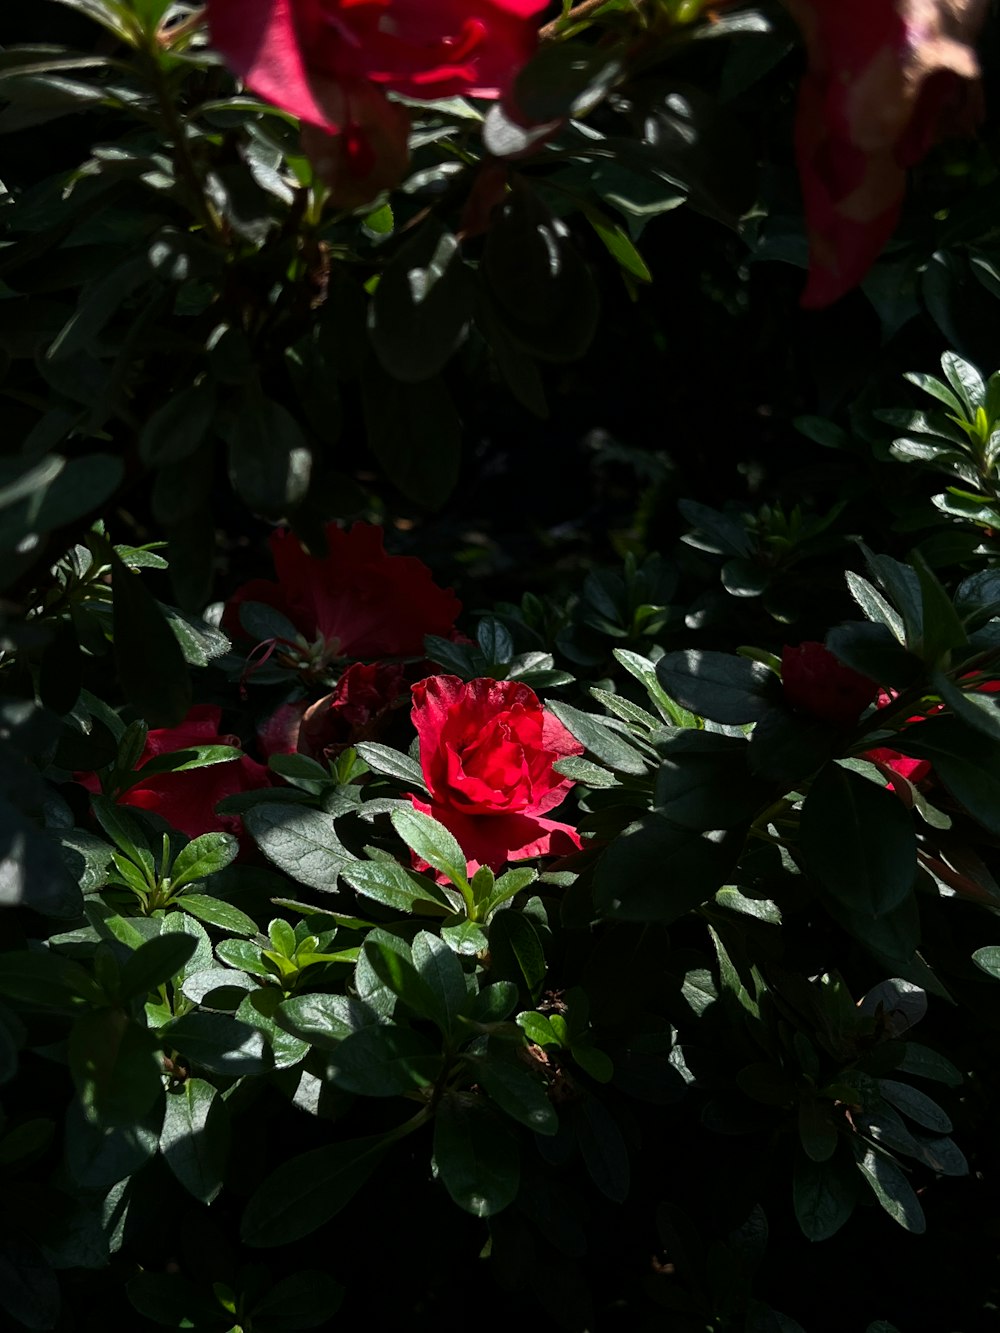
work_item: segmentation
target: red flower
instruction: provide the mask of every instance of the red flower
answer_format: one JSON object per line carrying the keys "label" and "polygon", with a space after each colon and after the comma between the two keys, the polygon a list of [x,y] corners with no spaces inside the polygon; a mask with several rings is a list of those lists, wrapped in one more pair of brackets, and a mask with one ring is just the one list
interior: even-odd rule
{"label": "red flower", "polygon": [[[155,812],[177,829],[194,838],[208,832],[224,831],[238,835],[243,831],[239,817],[215,814],[215,805],[225,797],[270,785],[268,770],[243,753],[239,758],[213,765],[151,776],[117,797],[118,803]],[[176,727],[150,730],[137,766],[138,771],[154,756],[204,745],[239,745],[237,738],[220,734],[221,708],[209,705],[198,705],[190,709],[183,723]],[[89,791],[98,792],[101,786],[95,774],[76,776]]]}
{"label": "red flower", "polygon": [[971,45],[986,14],[986,0],[784,0],[803,31],[810,64],[800,88],[796,125],[796,152],[810,242],[810,274],[801,304],[811,308],[826,306],[860,282],[895,229],[903,199],[906,168],[919,161],[939,138],[952,131],[970,132],[981,116],[978,63]]}
{"label": "red flower", "polygon": [[782,683],[786,701],[793,709],[838,726],[849,726],[856,722],[863,710],[875,700],[878,688],[873,681],[840,662],[821,642],[809,641],[795,647],[785,646],[782,655]]}
{"label": "red flower", "polygon": [[531,688],[517,682],[481,678],[465,683],[453,676],[432,676],[412,686],[412,718],[419,737],[421,765],[431,800],[429,805],[413,797],[415,806],[448,827],[458,840],[469,862],[498,870],[508,861],[550,854],[567,854],[582,846],[573,827],[541,817],[562,801],[574,783],[554,772],[552,762],[584,750],[557,718],[546,712]]}
{"label": "red flower", "polygon": [[[908,780],[912,784],[917,785],[927,777],[931,771],[931,764],[929,760],[912,758],[890,747],[880,746],[864,752],[861,757],[876,764],[884,770],[889,770]],[[897,697],[897,691],[887,691],[880,688],[878,692],[877,705],[879,710],[888,707]],[[917,714],[906,719],[907,725],[923,721],[933,713],[940,712],[942,705],[937,705],[926,713]]]}
{"label": "red flower", "polygon": [[344,672],[333,692],[308,707],[303,714],[298,734],[297,751],[321,761],[334,758],[347,747],[361,741],[374,739],[380,732],[394,709],[404,702],[408,691],[404,664],[380,661],[372,664],[354,663]]}
{"label": "red flower", "polygon": [[328,556],[320,558],[308,554],[295,536],[285,529],[275,530],[270,540],[278,581],[254,580],[239,588],[227,605],[222,625],[235,637],[247,637],[239,619],[239,606],[246,601],[262,602],[281,612],[310,644],[318,644],[320,666],[337,657],[371,658],[422,655],[425,634],[448,635],[462,606],[450,590],[441,590],[433,581],[429,569],[417,558],[386,555],[381,527],[357,522],[348,533],[334,524],[327,525]]}
{"label": "red flower", "polygon": [[[364,140],[373,159],[371,194],[400,178],[405,167],[405,134],[400,145],[398,123],[390,127],[388,112],[376,113],[373,100],[391,90],[411,98],[428,99],[460,95],[494,98],[505,90],[533,50],[537,36],[533,18],[545,8],[546,0],[208,0],[208,17],[213,42],[251,90],[328,134],[353,136],[357,155]],[[355,206],[334,185],[336,203]]]}

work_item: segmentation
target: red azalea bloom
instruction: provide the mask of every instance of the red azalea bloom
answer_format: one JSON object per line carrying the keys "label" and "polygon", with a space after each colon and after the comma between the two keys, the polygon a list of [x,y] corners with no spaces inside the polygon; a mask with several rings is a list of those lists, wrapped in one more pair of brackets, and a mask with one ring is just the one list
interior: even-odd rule
{"label": "red azalea bloom", "polygon": [[[924,780],[931,772],[931,764],[929,760],[912,758],[890,747],[880,746],[864,752],[861,757],[897,774],[915,785]],[[883,709],[892,703],[897,696],[895,691],[878,689],[877,709]],[[922,721],[933,713],[940,712],[942,706],[938,705],[925,714],[917,714],[907,719],[907,725]]]}
{"label": "red azalea bloom", "polygon": [[875,700],[878,690],[876,683],[842,663],[821,642],[809,641],[794,647],[785,645],[782,655],[782,684],[786,701],[793,709],[838,726],[852,726],[867,706]]}
{"label": "red azalea bloom", "polygon": [[415,557],[386,555],[382,528],[358,522],[348,532],[333,524],[327,526],[328,555],[321,558],[309,555],[291,532],[278,528],[270,540],[278,581],[254,580],[240,587],[228,602],[222,626],[234,637],[247,637],[239,621],[239,605],[249,600],[264,603],[284,614],[308,643],[321,642],[324,661],[337,657],[373,658],[422,655],[425,634],[448,636],[462,605],[450,590],[442,590],[433,581],[429,569]]}
{"label": "red azalea bloom", "polygon": [[[208,832],[227,832],[238,835],[243,831],[239,816],[215,814],[215,805],[225,797],[271,785],[267,769],[243,753],[239,758],[218,764],[171,773],[156,774],[132,787],[117,798],[118,803],[153,811],[177,829],[194,838]],[[197,746],[212,745],[239,745],[237,738],[220,734],[221,709],[211,705],[197,705],[190,709],[183,723],[176,727],[150,730],[137,766],[138,771],[155,756]],[[77,780],[90,791],[99,793],[100,785],[95,774],[77,775]]]}
{"label": "red azalea bloom", "polygon": [[801,84],[796,122],[796,152],[810,242],[810,273],[801,304],[809,309],[827,306],[860,282],[895,229],[903,199],[906,168],[920,160],[937,140],[950,132],[971,132],[982,115],[978,63],[971,45],[987,12],[986,0],[784,0],[803,32],[810,64]]}
{"label": "red azalea bloom", "polygon": [[570,826],[541,817],[562,801],[574,783],[553,771],[554,760],[583,753],[583,747],[554,716],[546,712],[531,688],[517,682],[480,678],[466,683],[453,676],[432,676],[412,686],[412,718],[420,740],[421,765],[431,800],[429,805],[414,797],[414,805],[451,829],[470,863],[498,870],[508,861],[550,854],[567,854],[582,846],[578,833]]}
{"label": "red azalea bloom", "polygon": [[405,677],[406,668],[402,663],[382,662],[367,664],[358,662],[351,665],[341,677],[332,693],[307,707],[302,717],[297,743],[298,752],[325,762],[359,741],[370,740],[379,735],[392,712],[406,700],[408,687]]}
{"label": "red azalea bloom", "polygon": [[[255,93],[321,130],[354,139],[345,145],[333,176],[334,202],[347,207],[366,202],[380,189],[397,182],[405,170],[405,135],[400,139],[400,109],[389,110],[383,93],[390,90],[411,98],[430,99],[459,95],[496,98],[507,88],[537,43],[534,18],[545,8],[546,0],[208,0],[207,11],[212,40],[238,75]],[[358,162],[370,157],[370,169],[362,172]],[[376,99],[386,105],[382,112],[375,109]],[[362,199],[366,179],[372,190]]]}

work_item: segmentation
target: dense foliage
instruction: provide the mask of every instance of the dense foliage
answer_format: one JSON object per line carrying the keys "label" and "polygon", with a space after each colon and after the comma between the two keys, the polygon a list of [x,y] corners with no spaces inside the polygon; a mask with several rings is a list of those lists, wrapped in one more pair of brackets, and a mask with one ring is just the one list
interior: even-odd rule
{"label": "dense foliage", "polygon": [[0,17],[0,925],[0,1311],[11,1329],[181,1328],[286,1333],[372,1317],[421,1329],[478,1326],[713,1333],[913,1333],[994,1328],[1000,1295],[994,1112],[1000,1089],[1000,320],[1000,146],[989,110],[996,15],[984,0],[799,0],[754,6],[693,1],[215,0],[41,0]]}

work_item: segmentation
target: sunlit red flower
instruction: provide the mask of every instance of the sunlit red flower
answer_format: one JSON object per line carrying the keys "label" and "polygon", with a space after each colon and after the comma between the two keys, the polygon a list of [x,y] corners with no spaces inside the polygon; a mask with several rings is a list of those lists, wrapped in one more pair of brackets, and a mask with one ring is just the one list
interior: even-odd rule
{"label": "sunlit red flower", "polygon": [[499,681],[483,678],[465,682],[453,676],[434,676],[413,685],[412,718],[420,740],[420,762],[431,800],[429,805],[414,797],[414,805],[447,826],[457,839],[470,863],[499,869],[508,861],[549,854],[567,854],[582,846],[578,833],[571,826],[542,817],[562,802],[573,783],[555,772],[552,764],[565,756],[582,754],[583,748],[556,717],[546,711],[532,689],[515,681]]}

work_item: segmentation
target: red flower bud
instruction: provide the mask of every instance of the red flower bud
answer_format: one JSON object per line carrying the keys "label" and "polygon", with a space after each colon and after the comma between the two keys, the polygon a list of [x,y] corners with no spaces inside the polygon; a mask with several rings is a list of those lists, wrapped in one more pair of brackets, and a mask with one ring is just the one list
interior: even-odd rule
{"label": "red flower bud", "polygon": [[796,646],[785,646],[782,655],[782,679],[786,702],[795,710],[838,726],[851,726],[866,707],[875,700],[878,690],[876,683],[841,662],[821,642],[809,641]]}

